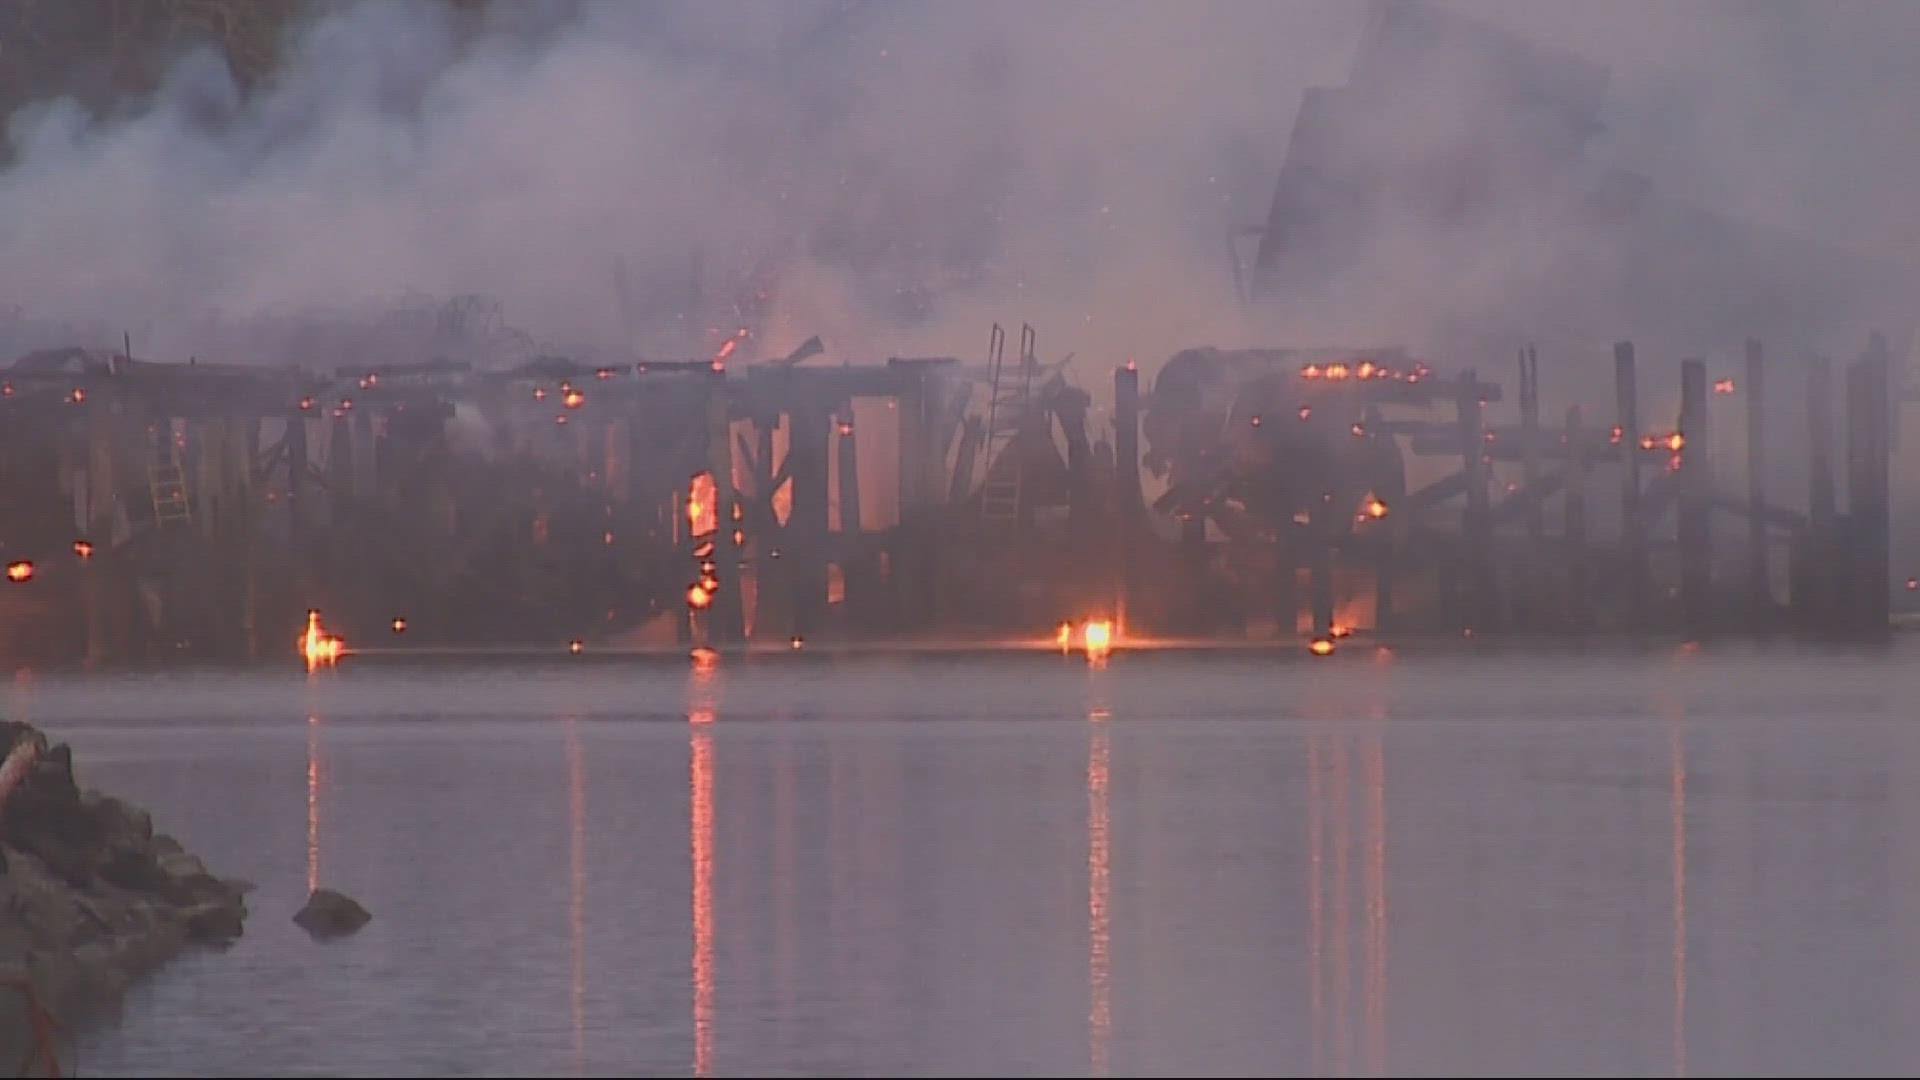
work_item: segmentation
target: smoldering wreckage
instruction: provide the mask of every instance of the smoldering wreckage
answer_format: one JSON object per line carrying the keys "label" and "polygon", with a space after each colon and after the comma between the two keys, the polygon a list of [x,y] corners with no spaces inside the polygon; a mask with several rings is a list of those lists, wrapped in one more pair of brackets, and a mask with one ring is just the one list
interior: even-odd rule
{"label": "smoldering wreckage", "polygon": [[[1537,348],[1522,337],[1464,363],[1402,347],[1187,349],[1165,360],[1147,386],[1133,361],[1112,364],[1111,408],[1095,423],[1086,368],[1044,358],[1034,326],[991,327],[983,359],[837,356],[817,338],[794,348],[729,324],[666,359],[627,354],[614,362],[552,356],[480,371],[456,357],[407,364],[325,363],[305,370],[146,361],[129,348],[43,350],[19,358],[0,375],[0,655],[110,658],[180,655],[337,659],[345,651],[514,644],[577,652],[805,644],[877,636],[1054,640],[1054,627],[1099,622],[1121,640],[1270,637],[1329,653],[1345,635],[1758,628],[1873,629],[1889,625],[1894,349],[1863,325],[1836,404],[1831,363],[1801,364],[1803,329],[1829,329],[1844,303],[1795,306],[1806,327],[1768,323],[1724,359],[1642,358],[1628,340],[1612,347],[1613,401],[1544,412]],[[1548,172],[1621,235],[1670,233],[1674,214],[1634,182],[1565,168],[1594,127],[1605,81],[1585,65],[1460,18],[1400,4],[1372,29],[1347,86],[1310,92],[1301,108],[1257,255],[1241,276],[1250,303],[1297,294],[1364,245],[1341,231],[1374,201],[1401,198],[1365,179],[1405,171],[1369,129],[1420,74],[1423,49],[1477,50],[1489,75],[1473,114],[1525,109],[1536,121],[1476,132],[1473,149]],[[1768,489],[1780,405],[1804,392],[1804,495]],[[1502,198],[1497,187],[1438,194],[1426,211],[1442,221]],[[1638,283],[1685,308],[1700,282]],[[1712,242],[1746,252],[1748,233],[1715,222]],[[1518,356],[1516,401],[1493,376]],[[485,438],[456,434],[472,418]]]}

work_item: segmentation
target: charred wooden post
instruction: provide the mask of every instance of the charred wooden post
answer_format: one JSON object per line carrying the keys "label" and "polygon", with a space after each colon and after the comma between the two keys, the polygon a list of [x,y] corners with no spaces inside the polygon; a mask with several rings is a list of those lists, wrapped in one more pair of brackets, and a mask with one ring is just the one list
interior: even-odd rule
{"label": "charred wooden post", "polygon": [[733,482],[733,455],[730,418],[730,395],[725,370],[716,368],[709,377],[706,400],[708,470],[714,486],[716,528],[713,534],[715,575],[719,587],[708,610],[710,639],[716,643],[738,643],[744,639],[744,606],[740,591],[740,564],[742,555],[741,500]]}
{"label": "charred wooden post", "polygon": [[1624,341],[1614,345],[1616,402],[1615,444],[1621,447],[1622,466],[1621,544],[1623,568],[1622,587],[1626,593],[1629,625],[1637,627],[1644,623],[1647,582],[1647,559],[1644,541],[1644,526],[1640,514],[1640,481],[1637,449],[1639,437],[1636,360],[1633,343]]}
{"label": "charred wooden post", "polygon": [[1537,352],[1531,345],[1520,351],[1520,404],[1522,431],[1522,489],[1529,497],[1526,513],[1526,531],[1535,553],[1541,549],[1545,540],[1544,501],[1536,496],[1540,475],[1540,415]]}
{"label": "charred wooden post", "polygon": [[1747,438],[1748,505],[1748,548],[1747,587],[1750,616],[1756,620],[1770,618],[1773,607],[1767,545],[1765,483],[1766,408],[1765,401],[1765,372],[1761,342],[1749,339],[1745,352],[1745,374]]}
{"label": "charred wooden post", "polygon": [[1582,410],[1577,404],[1567,409],[1564,436],[1568,458],[1563,505],[1567,576],[1567,620],[1574,628],[1585,628],[1591,624],[1586,506],[1586,480],[1589,466],[1585,432],[1582,428]]}
{"label": "charred wooden post", "polygon": [[1132,605],[1139,554],[1139,532],[1145,521],[1145,504],[1139,475],[1141,455],[1139,445],[1139,374],[1135,364],[1129,363],[1114,373],[1115,398],[1114,423],[1115,430],[1112,508],[1116,548],[1114,594],[1116,624],[1125,630]]}
{"label": "charred wooden post", "polygon": [[1805,613],[1814,626],[1831,628],[1835,613],[1834,597],[1840,580],[1836,573],[1838,553],[1836,542],[1837,514],[1832,458],[1833,431],[1832,426],[1831,363],[1824,357],[1816,357],[1808,377],[1807,395],[1809,514],[1804,581],[1807,589]]}
{"label": "charred wooden post", "polygon": [[788,414],[790,436],[787,457],[792,488],[783,559],[792,584],[793,635],[803,638],[818,629],[826,600],[829,523],[829,422],[822,404],[814,401],[796,401]]}
{"label": "charred wooden post", "polygon": [[1889,554],[1889,469],[1891,449],[1889,414],[1889,356],[1886,344],[1877,334],[1867,353],[1850,366],[1848,374],[1848,511],[1849,541],[1844,557],[1850,580],[1846,623],[1853,628],[1873,630],[1886,629],[1890,618],[1890,599],[1887,586]]}
{"label": "charred wooden post", "polygon": [[854,424],[851,401],[845,404],[835,427],[841,532],[839,567],[844,591],[842,601],[849,611],[861,610],[860,598],[865,594],[871,569],[865,556],[862,519],[861,492],[858,471],[858,433]]}
{"label": "charred wooden post", "polygon": [[1687,359],[1681,363],[1681,405],[1673,460],[1678,486],[1678,536],[1683,618],[1690,629],[1701,629],[1711,620],[1711,533],[1709,515],[1710,484],[1706,403],[1707,385],[1704,359]]}
{"label": "charred wooden post", "polygon": [[1464,520],[1464,538],[1469,597],[1466,619],[1470,628],[1489,629],[1496,617],[1498,601],[1493,551],[1492,519],[1488,488],[1486,432],[1476,373],[1470,369],[1460,376],[1456,404],[1463,475],[1466,486],[1466,510]]}

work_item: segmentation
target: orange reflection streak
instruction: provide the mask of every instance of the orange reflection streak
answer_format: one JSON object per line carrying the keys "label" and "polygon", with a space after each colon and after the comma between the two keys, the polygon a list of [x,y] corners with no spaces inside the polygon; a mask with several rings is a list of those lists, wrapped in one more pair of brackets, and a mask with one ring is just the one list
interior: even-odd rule
{"label": "orange reflection streak", "polygon": [[1320,735],[1308,734],[1308,790],[1310,948],[1309,965],[1311,1023],[1311,1073],[1317,1076],[1326,1074],[1324,1035],[1326,1029],[1323,950],[1324,936],[1323,905],[1323,834],[1325,825],[1322,816],[1323,791]]}
{"label": "orange reflection streak", "polygon": [[1332,739],[1332,807],[1334,816],[1333,957],[1333,993],[1336,1003],[1333,1015],[1334,1069],[1338,1075],[1348,1075],[1350,1071],[1347,1013],[1351,1001],[1349,889],[1349,852],[1350,848],[1348,766],[1346,745],[1340,737]]}
{"label": "orange reflection streak", "polygon": [[1105,710],[1096,710],[1090,718],[1095,723],[1090,734],[1087,773],[1088,817],[1089,1035],[1089,1064],[1093,1076],[1109,1075],[1111,1034],[1110,963],[1109,736]]}
{"label": "orange reflection streak", "polygon": [[571,940],[570,1007],[573,1032],[574,1071],[576,1075],[584,1074],[585,1056],[585,918],[584,903],[587,878],[586,863],[586,772],[577,719],[570,717],[565,721],[565,739],[569,804],[570,905],[569,920]]}
{"label": "orange reflection streak", "polygon": [[320,854],[320,796],[321,766],[319,736],[319,719],[317,715],[308,715],[307,720],[309,727],[307,775],[307,823],[308,889],[310,894],[319,888]]}
{"label": "orange reflection streak", "polygon": [[1687,1008],[1687,931],[1686,792],[1687,764],[1682,717],[1675,717],[1670,730],[1670,744],[1673,904],[1673,1035],[1675,1076],[1687,1076],[1686,1012]]}
{"label": "orange reflection streak", "polygon": [[1377,1076],[1388,1076],[1386,1034],[1388,909],[1386,875],[1386,822],[1384,740],[1383,733],[1377,730],[1367,738],[1364,748],[1369,798],[1368,816],[1367,919],[1367,981],[1365,995],[1365,1034],[1369,1074]]}
{"label": "orange reflection streak", "polygon": [[[712,738],[706,731],[716,718],[711,707],[696,704],[689,707],[690,741],[690,838],[692,875],[694,1075],[712,1076],[714,1003],[713,806]],[[694,667],[696,684],[706,684],[712,677],[712,670]]]}

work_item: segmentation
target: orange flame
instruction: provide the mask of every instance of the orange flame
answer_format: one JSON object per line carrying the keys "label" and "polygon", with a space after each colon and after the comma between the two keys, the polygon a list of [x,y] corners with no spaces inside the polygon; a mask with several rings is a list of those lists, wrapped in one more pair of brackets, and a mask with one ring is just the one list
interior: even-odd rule
{"label": "orange flame", "polygon": [[310,609],[307,614],[306,630],[297,642],[309,672],[321,666],[330,666],[337,663],[343,649],[343,640],[337,636],[327,635],[323,630],[318,609]]}
{"label": "orange flame", "polygon": [[1329,656],[1336,650],[1333,641],[1326,638],[1316,638],[1309,645],[1310,652],[1316,656]]}
{"label": "orange flame", "polygon": [[1112,623],[1107,620],[1089,620],[1083,627],[1082,636],[1085,652],[1090,661],[1104,660],[1111,652],[1113,633]]}
{"label": "orange flame", "polygon": [[1070,652],[1071,644],[1072,628],[1070,623],[1063,622],[1058,626],[1056,634],[1056,642],[1063,656]]}
{"label": "orange flame", "polygon": [[1322,369],[1317,365],[1310,365],[1304,367],[1301,373],[1303,378],[1310,379],[1318,379],[1322,377],[1323,373]]}
{"label": "orange flame", "polygon": [[1343,364],[1334,364],[1328,366],[1326,370],[1326,377],[1331,381],[1339,381],[1347,379],[1350,374],[1349,368]]}
{"label": "orange flame", "polygon": [[35,568],[31,561],[20,560],[8,563],[6,573],[8,580],[15,582],[24,582],[30,580],[34,576]]}
{"label": "orange flame", "polygon": [[73,545],[73,550],[75,555],[82,560],[86,560],[91,558],[94,552],[94,547],[90,541],[84,540],[76,540]]}
{"label": "orange flame", "polygon": [[563,404],[566,409],[579,409],[584,403],[584,394],[576,390],[568,389],[563,397]]}

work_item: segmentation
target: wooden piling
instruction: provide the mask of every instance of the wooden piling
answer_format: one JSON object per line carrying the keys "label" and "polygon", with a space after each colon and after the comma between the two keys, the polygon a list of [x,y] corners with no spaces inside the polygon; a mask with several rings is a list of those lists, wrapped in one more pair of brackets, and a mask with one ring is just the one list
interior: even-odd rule
{"label": "wooden piling", "polygon": [[1616,404],[1616,440],[1622,460],[1621,548],[1622,572],[1621,588],[1626,593],[1628,624],[1636,628],[1644,624],[1646,615],[1647,557],[1644,542],[1644,523],[1640,520],[1639,425],[1637,406],[1637,378],[1635,352],[1631,342],[1623,341],[1614,345]]}
{"label": "wooden piling", "polygon": [[[1113,586],[1116,624],[1125,630],[1131,613],[1139,556],[1139,530],[1143,527],[1145,514],[1140,478],[1139,418],[1139,371],[1130,364],[1115,370],[1114,448],[1113,493],[1110,503],[1113,515],[1115,552]],[[1293,630],[1290,624],[1282,627],[1282,634]]]}
{"label": "wooden piling", "polygon": [[1677,431],[1680,445],[1672,457],[1679,489],[1677,506],[1682,608],[1684,621],[1689,629],[1703,629],[1711,620],[1711,532],[1709,516],[1710,485],[1706,399],[1707,390],[1705,360],[1688,358],[1681,363],[1681,404]]}
{"label": "wooden piling", "polygon": [[1469,596],[1467,618],[1469,628],[1490,629],[1497,617],[1498,601],[1493,549],[1492,517],[1488,488],[1488,460],[1483,410],[1476,372],[1469,369],[1459,377],[1456,405],[1463,474],[1466,486],[1466,509],[1463,524]]}
{"label": "wooden piling", "polygon": [[1581,406],[1575,405],[1568,408],[1565,420],[1565,439],[1568,459],[1563,502],[1563,533],[1565,546],[1567,622],[1574,628],[1583,629],[1591,624],[1586,502],[1586,483],[1589,464]]}
{"label": "wooden piling", "polygon": [[792,483],[791,504],[783,545],[783,558],[792,588],[793,635],[803,638],[818,629],[826,600],[827,578],[826,563],[829,538],[828,459],[829,419],[824,407],[817,402],[796,400],[788,413],[789,437],[787,460]]}
{"label": "wooden piling", "polygon": [[735,644],[744,641],[744,607],[740,591],[741,534],[740,495],[734,485],[732,437],[730,421],[730,394],[725,370],[716,368],[709,377],[706,401],[708,471],[714,484],[716,529],[713,535],[715,572],[718,589],[707,612],[710,640],[716,644]]}
{"label": "wooden piling", "polygon": [[1868,351],[1851,365],[1848,372],[1848,541],[1843,559],[1850,575],[1846,623],[1850,628],[1880,631],[1888,626],[1891,614],[1888,587],[1889,539],[1889,471],[1891,447],[1888,398],[1890,359],[1886,343],[1876,335]]}
{"label": "wooden piling", "polygon": [[1834,488],[1831,374],[1831,363],[1826,357],[1816,357],[1811,364],[1807,387],[1809,518],[1806,545],[1807,569],[1804,578],[1807,590],[1805,615],[1817,627],[1832,628],[1836,608],[1834,601],[1841,579],[1838,568],[1839,549],[1835,543],[1838,512]]}
{"label": "wooden piling", "polygon": [[1747,429],[1748,531],[1747,591],[1750,618],[1756,621],[1772,619],[1773,607],[1765,511],[1765,457],[1766,435],[1765,372],[1761,342],[1749,339],[1745,351],[1745,384]]}

